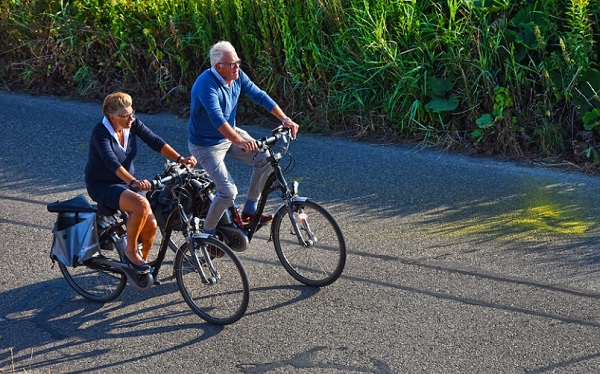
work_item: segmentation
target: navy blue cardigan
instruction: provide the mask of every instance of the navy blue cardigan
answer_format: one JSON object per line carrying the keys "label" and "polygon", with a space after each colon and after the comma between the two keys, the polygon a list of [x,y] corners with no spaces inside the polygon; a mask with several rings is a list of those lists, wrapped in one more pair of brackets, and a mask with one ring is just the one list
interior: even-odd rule
{"label": "navy blue cardigan", "polygon": [[116,175],[116,170],[122,165],[130,174],[134,175],[135,170],[133,165],[133,161],[137,153],[137,139],[138,137],[152,149],[158,153],[166,143],[164,140],[153,132],[138,119],[136,118],[132,124],[128,141],[127,151],[125,152],[121,149],[116,140],[109,132],[102,122],[98,123],[93,129],[90,137],[88,162],[85,168],[85,182],[92,185],[125,183]]}

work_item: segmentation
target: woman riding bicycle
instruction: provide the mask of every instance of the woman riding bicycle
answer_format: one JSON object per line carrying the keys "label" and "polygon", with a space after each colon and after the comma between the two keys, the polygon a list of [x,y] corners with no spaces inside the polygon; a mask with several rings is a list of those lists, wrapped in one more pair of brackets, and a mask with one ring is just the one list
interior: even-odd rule
{"label": "woman riding bicycle", "polygon": [[[85,171],[85,181],[89,196],[99,204],[114,210],[120,210],[128,213],[127,228],[128,242],[124,258],[134,270],[147,271],[150,267],[146,262],[155,237],[157,224],[147,199],[133,190],[146,191],[151,187],[150,181],[143,179],[139,180],[134,177],[133,160],[137,153],[137,141],[138,137],[152,149],[170,159],[194,167],[197,162],[194,156],[183,157],[134,115],[131,96],[125,93],[119,92],[107,95],[102,108],[104,118],[92,130],[89,146],[89,156]],[[137,246],[138,240],[142,245],[142,257],[138,252]]]}

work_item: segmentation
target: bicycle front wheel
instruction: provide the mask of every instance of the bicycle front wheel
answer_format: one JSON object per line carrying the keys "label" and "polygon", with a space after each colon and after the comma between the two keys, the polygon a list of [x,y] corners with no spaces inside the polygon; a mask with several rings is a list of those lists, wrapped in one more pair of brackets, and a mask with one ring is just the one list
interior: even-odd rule
{"label": "bicycle front wheel", "polygon": [[[289,217],[287,206],[282,206],[274,217],[272,224],[272,233],[275,249],[280,261],[288,273],[294,278],[300,282],[310,286],[321,287],[329,285],[338,279],[342,273],[346,262],[346,246],[341,230],[335,220],[323,207],[312,201],[294,201],[292,205],[293,217]],[[294,229],[292,219],[298,224],[302,238],[298,238]]]}
{"label": "bicycle front wheel", "polygon": [[[174,262],[174,268],[179,289],[185,301],[194,312],[209,323],[217,325],[226,325],[236,322],[245,314],[249,301],[249,286],[247,276],[241,262],[234,252],[225,244],[213,238],[197,239],[194,243],[194,247],[191,251],[187,242],[179,247]],[[203,254],[203,248],[206,248],[210,258],[210,264]]]}
{"label": "bicycle front wheel", "polygon": [[87,299],[96,302],[103,303],[112,301],[118,297],[123,291],[127,282],[126,276],[113,268],[97,261],[98,258],[116,256],[116,261],[121,261],[115,250],[106,250],[102,249],[90,260],[80,263],[73,267],[69,267],[58,261],[59,267],[64,277],[73,289],[82,296]]}

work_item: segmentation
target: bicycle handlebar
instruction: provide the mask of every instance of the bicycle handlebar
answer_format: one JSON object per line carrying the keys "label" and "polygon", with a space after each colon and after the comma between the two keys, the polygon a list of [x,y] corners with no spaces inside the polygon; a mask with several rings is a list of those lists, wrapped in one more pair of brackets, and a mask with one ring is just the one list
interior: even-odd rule
{"label": "bicycle handlebar", "polygon": [[257,147],[258,145],[259,151],[263,152],[272,147],[279,139],[283,139],[284,143],[286,143],[289,141],[288,136],[290,135],[291,129],[287,127],[280,126],[272,130],[272,137],[264,137],[256,141]]}
{"label": "bicycle handlebar", "polygon": [[[191,168],[184,164],[178,164],[173,162],[169,162],[165,172],[167,175],[163,177],[157,175],[151,182],[151,189],[158,189],[163,188],[165,183],[167,183],[178,177],[185,175],[191,176],[193,174]],[[280,139],[287,143],[291,132],[291,128],[280,126],[272,130],[272,136],[268,137],[264,137],[256,141],[259,151],[264,152],[273,147],[274,144]],[[196,187],[201,187],[201,183],[196,181],[200,185]],[[194,183],[194,178],[190,180]]]}
{"label": "bicycle handlebar", "polygon": [[168,175],[164,177],[156,176],[155,179],[151,180],[152,189],[158,189],[163,187],[165,183],[167,183],[174,179],[174,178],[182,176],[184,174],[191,174],[191,169],[187,165],[181,164],[177,164],[173,162],[169,162]]}
{"label": "bicycle handlebar", "polygon": [[162,175],[165,176],[157,175],[154,179],[150,181],[152,190],[160,189],[164,188],[166,183],[173,181],[176,185],[181,185],[183,181],[193,184],[197,189],[201,190],[208,186],[210,183],[204,180],[201,172],[184,164],[178,164],[169,160],[166,165]]}

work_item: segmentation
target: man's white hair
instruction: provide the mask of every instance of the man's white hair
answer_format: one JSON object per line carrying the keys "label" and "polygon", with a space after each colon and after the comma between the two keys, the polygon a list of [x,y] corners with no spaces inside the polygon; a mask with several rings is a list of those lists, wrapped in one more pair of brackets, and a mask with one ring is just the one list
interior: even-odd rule
{"label": "man's white hair", "polygon": [[210,62],[212,67],[213,67],[222,60],[224,52],[236,52],[235,49],[231,43],[227,41],[220,41],[213,45],[210,50]]}

